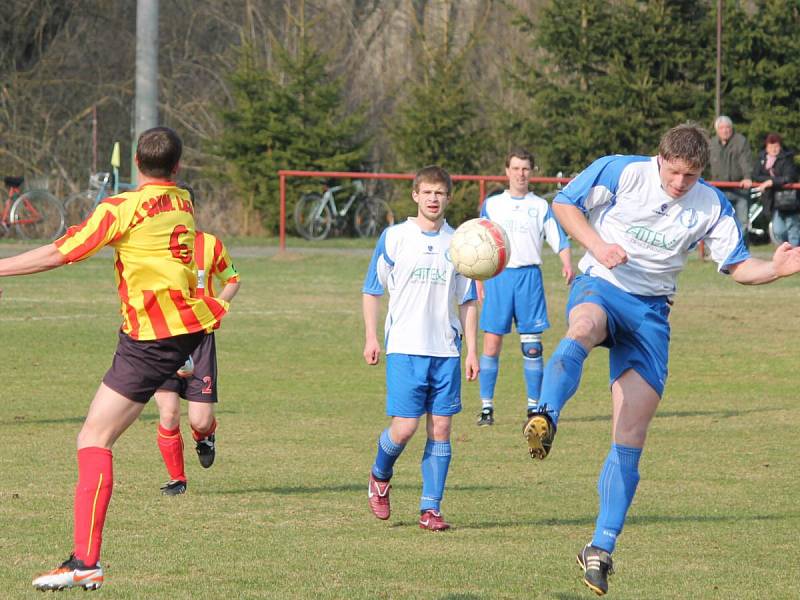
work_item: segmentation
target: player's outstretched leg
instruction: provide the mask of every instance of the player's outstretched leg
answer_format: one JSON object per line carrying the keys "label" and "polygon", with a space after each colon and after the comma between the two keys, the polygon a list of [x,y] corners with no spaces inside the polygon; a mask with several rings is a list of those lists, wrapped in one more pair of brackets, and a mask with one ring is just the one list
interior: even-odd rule
{"label": "player's outstretched leg", "polygon": [[393,465],[399,457],[405,446],[392,442],[388,427],[379,437],[375,462],[372,467],[369,478],[368,491],[368,499],[370,510],[378,519],[385,520],[390,517],[390,503],[389,494],[391,487],[389,482],[393,474]]}
{"label": "player's outstretched leg", "polygon": [[419,524],[421,528],[433,531],[443,531],[450,528],[449,524],[445,522],[440,512],[440,506],[443,495],[452,452],[450,441],[436,441],[428,438],[421,463],[423,486],[422,495],[420,503],[420,517]]}
{"label": "player's outstretched leg", "polygon": [[573,396],[579,387],[583,364],[589,353],[580,343],[570,338],[563,338],[545,367],[542,386],[542,392],[538,410],[528,421],[523,428],[523,433],[527,441],[531,458],[544,459],[550,452],[556,432],[560,413],[567,400]]}
{"label": "player's outstretched leg", "polygon": [[213,464],[215,459],[216,451],[215,434],[217,426],[217,420],[213,419],[211,426],[208,430],[203,431],[199,431],[192,427],[192,435],[196,445],[195,449],[200,463],[203,468],[210,468]]}
{"label": "player's outstretched leg", "polygon": [[499,368],[499,356],[491,356],[484,354],[480,357],[479,368],[479,387],[482,405],[482,409],[477,422],[477,426],[490,426],[494,424],[493,409],[493,400]]}

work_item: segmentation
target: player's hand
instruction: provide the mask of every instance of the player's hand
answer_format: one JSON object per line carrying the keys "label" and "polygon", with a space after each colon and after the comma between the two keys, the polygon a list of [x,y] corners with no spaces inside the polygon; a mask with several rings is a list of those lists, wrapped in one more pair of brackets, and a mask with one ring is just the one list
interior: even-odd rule
{"label": "player's hand", "polygon": [[367,364],[370,365],[377,365],[379,361],[380,353],[380,347],[377,340],[371,340],[365,343],[363,355]]}
{"label": "player's hand", "polygon": [[786,241],[776,249],[772,260],[775,272],[779,277],[785,277],[800,272],[800,246],[794,247]]}
{"label": "player's hand", "polygon": [[570,285],[575,277],[575,274],[571,264],[562,266],[562,276],[565,280],[566,285]]}
{"label": "player's hand", "polygon": [[591,251],[595,258],[604,266],[609,269],[611,269],[627,262],[628,258],[627,254],[623,248],[617,244],[610,244],[604,243],[597,248],[593,248]]}
{"label": "player's hand", "polygon": [[465,359],[465,373],[467,381],[473,381],[477,379],[480,370],[479,363],[477,356],[473,353],[468,353]]}

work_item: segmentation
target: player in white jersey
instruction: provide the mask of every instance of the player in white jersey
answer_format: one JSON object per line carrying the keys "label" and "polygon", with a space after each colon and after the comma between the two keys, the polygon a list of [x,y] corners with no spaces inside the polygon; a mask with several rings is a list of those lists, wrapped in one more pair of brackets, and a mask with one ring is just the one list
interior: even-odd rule
{"label": "player in white jersey", "polygon": [[509,181],[509,189],[498,195],[487,197],[482,206],[481,215],[503,226],[510,241],[510,259],[506,269],[497,276],[483,283],[478,282],[478,294],[483,303],[480,319],[480,327],[484,332],[479,381],[482,406],[477,425],[485,426],[494,424],[494,394],[499,368],[499,361],[504,335],[510,333],[513,320],[520,335],[524,377],[526,384],[528,418],[535,412],[540,394],[543,369],[543,355],[542,334],[549,326],[541,269],[543,241],[546,241],[562,261],[562,275],[569,285],[574,277],[569,243],[546,200],[529,191],[529,180],[534,164],[533,154],[523,149],[513,149],[506,157],[506,175]]}
{"label": "player in white jersey", "polygon": [[638,465],[650,421],[657,408],[665,385],[670,331],[668,316],[677,278],[691,250],[703,240],[720,270],[741,284],[765,284],[800,271],[800,249],[784,244],[777,248],[770,262],[750,257],[733,210],[723,194],[698,179],[709,159],[708,136],[700,126],[688,123],[669,130],[661,139],[657,157],[609,156],[596,161],[580,174],[554,199],[554,211],[565,230],[588,250],[579,265],[583,273],[573,283],[567,308],[568,329],[545,369],[539,412],[528,421],[524,430],[532,457],[544,459],[550,450],[563,406],[578,388],[584,361],[594,346],[608,346],[612,403],[612,445],[598,479],[599,509],[594,536],[577,557],[587,585],[600,596],[608,591],[607,577],[612,571],[611,556],[639,481]]}
{"label": "player in white jersey", "polygon": [[477,325],[476,292],[474,282],[455,271],[448,252],[453,230],[443,219],[453,184],[446,171],[434,165],[419,170],[414,179],[412,197],[418,208],[417,216],[385,230],[377,243],[363,286],[363,313],[365,324],[364,358],[369,365],[378,365],[380,353],[377,326],[382,294],[387,290],[390,297],[385,325],[386,372],[387,388],[386,411],[392,422],[379,436],[376,459],[369,476],[368,498],[371,511],[378,519],[388,519],[390,515],[389,492],[394,463],[417,429],[421,415],[426,415],[427,441],[421,463],[423,486],[420,507],[419,527],[433,531],[447,530],[450,526],[441,516],[440,507],[451,456],[450,436],[452,415],[460,412],[461,361],[460,356],[462,335],[467,345],[465,364],[467,380],[476,380],[479,366],[476,353]]}

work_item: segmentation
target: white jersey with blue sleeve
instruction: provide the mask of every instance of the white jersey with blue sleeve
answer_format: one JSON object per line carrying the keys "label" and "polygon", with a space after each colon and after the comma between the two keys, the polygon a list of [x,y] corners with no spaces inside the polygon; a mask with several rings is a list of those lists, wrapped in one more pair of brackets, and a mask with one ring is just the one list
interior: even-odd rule
{"label": "white jersey with blue sleeve", "polygon": [[541,249],[545,240],[556,254],[569,247],[568,238],[559,224],[546,200],[530,192],[522,197],[513,197],[508,189],[503,193],[487,198],[481,207],[481,216],[501,225],[506,232],[510,242],[511,249],[509,262],[506,268],[516,268],[542,264]]}
{"label": "white jersey with blue sleeve", "polygon": [[582,272],[602,278],[630,293],[647,296],[670,296],[677,291],[677,276],[684,267],[689,253],[701,241],[705,241],[720,272],[727,273],[730,266],[742,262],[750,256],[731,205],[720,191],[700,180],[684,196],[674,199],[663,190],[659,173],[659,157],[615,155],[598,159],[583,171],[556,196],[554,202],[574,205],[583,211],[604,242],[620,245],[628,255],[628,262],[610,269],[601,265],[589,251],[578,264]]}
{"label": "white jersey with blue sleeve", "polygon": [[438,232],[424,232],[412,217],[406,221],[384,230],[377,244],[364,281],[363,293],[378,296],[388,290],[389,302],[385,325],[385,354],[398,353],[423,356],[452,357],[460,355],[460,338],[462,330],[458,312],[459,305],[477,298],[475,283],[456,271],[449,257],[449,246],[454,230],[445,222]]}

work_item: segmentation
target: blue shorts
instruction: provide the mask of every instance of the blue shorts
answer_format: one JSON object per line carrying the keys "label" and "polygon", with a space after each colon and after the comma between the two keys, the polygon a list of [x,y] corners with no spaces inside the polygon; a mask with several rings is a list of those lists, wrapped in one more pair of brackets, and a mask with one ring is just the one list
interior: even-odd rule
{"label": "blue shorts", "polygon": [[480,327],[483,331],[499,335],[504,335],[510,333],[513,318],[519,333],[539,333],[549,328],[542,276],[538,265],[518,268],[507,268],[498,275],[484,282],[485,295],[480,318]]}
{"label": "blue shorts", "polygon": [[640,296],[623,291],[604,279],[582,275],[573,282],[566,309],[568,318],[570,312],[577,304],[593,303],[601,307],[607,315],[608,337],[601,345],[609,348],[609,367],[610,383],[615,382],[627,369],[634,369],[661,397],[667,379],[670,330],[668,319],[669,307],[666,296]]}
{"label": "blue shorts", "polygon": [[418,418],[427,412],[439,416],[450,416],[461,411],[460,389],[461,385],[461,357],[434,357],[392,353],[386,356],[386,373],[387,391],[386,412],[388,416]]}

